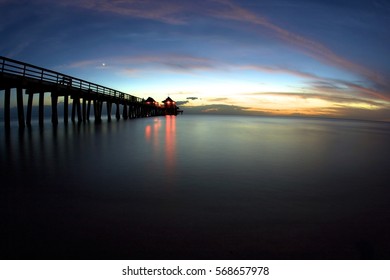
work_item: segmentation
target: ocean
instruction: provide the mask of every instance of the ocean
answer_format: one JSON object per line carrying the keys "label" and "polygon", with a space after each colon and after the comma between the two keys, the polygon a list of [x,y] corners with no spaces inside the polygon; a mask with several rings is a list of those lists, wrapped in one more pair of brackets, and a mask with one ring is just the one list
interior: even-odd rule
{"label": "ocean", "polygon": [[42,130],[37,124],[23,130],[14,127],[8,132],[1,126],[0,148],[1,188],[2,219],[0,259],[284,259],[390,259],[390,123],[313,118],[294,118],[241,116],[183,115],[179,116],[153,117],[140,119],[95,123],[60,125],[56,128],[47,123]]}

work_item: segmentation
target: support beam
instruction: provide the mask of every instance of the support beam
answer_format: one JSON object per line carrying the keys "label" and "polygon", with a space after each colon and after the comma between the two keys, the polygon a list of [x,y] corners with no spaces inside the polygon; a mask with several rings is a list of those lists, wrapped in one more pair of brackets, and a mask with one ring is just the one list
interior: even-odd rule
{"label": "support beam", "polygon": [[27,126],[31,126],[31,122],[32,110],[33,99],[34,93],[30,91],[28,91],[28,102],[27,111],[26,122]]}
{"label": "support beam", "polygon": [[94,116],[96,122],[98,119],[99,112],[98,111],[98,103],[97,105],[98,101],[95,99],[93,100]]}
{"label": "support beam", "polygon": [[86,122],[87,118],[86,116],[87,114],[86,106],[87,108],[86,100],[87,102],[86,98],[83,98],[82,107],[82,118],[83,122]]}
{"label": "support beam", "polygon": [[103,108],[103,100],[99,100],[99,114],[100,120],[101,120]]}
{"label": "support beam", "polygon": [[132,102],[129,106],[129,110],[128,108],[129,113],[128,114],[130,119],[133,119],[134,117],[134,105]]}
{"label": "support beam", "polygon": [[71,113],[71,119],[73,123],[75,120],[75,101],[73,98]]}
{"label": "support beam", "polygon": [[91,100],[92,99],[88,99],[87,110],[87,121],[89,121],[90,114]]}
{"label": "support beam", "polygon": [[72,107],[72,111],[71,115],[72,114],[71,118],[72,122],[75,122],[75,119],[77,107],[79,105],[77,105],[79,102],[79,98],[78,96],[74,96],[73,98]]}
{"label": "support beam", "polygon": [[39,126],[42,127],[44,123],[44,93],[43,91],[39,93]]}
{"label": "support beam", "polygon": [[103,101],[102,100],[98,100],[98,111],[99,121],[101,121],[102,117],[102,116]]}
{"label": "support beam", "polygon": [[107,113],[108,121],[111,121],[111,113],[112,103],[107,101],[106,103],[107,109]]}
{"label": "support beam", "polygon": [[93,100],[94,111],[95,121],[95,122],[99,122],[101,121],[101,117],[102,101],[98,100],[100,99],[97,99]]}
{"label": "support beam", "polygon": [[127,104],[125,102],[123,105],[123,119],[126,120],[127,120],[128,116]]}
{"label": "support beam", "polygon": [[51,118],[53,126],[54,125],[58,125],[58,113],[57,109],[58,97],[57,93],[52,92],[51,94],[51,98],[52,114],[52,118]]}
{"label": "support beam", "polygon": [[120,120],[120,107],[118,101],[116,104],[116,119],[119,120]]}
{"label": "support beam", "polygon": [[77,97],[77,110],[78,122],[81,122],[82,120],[82,115],[81,108],[80,99],[81,98]]}
{"label": "support beam", "polygon": [[17,102],[18,118],[19,126],[20,128],[24,128],[25,126],[24,112],[23,99],[23,89],[21,88],[17,88]]}
{"label": "support beam", "polygon": [[68,124],[68,111],[69,101],[69,97],[66,93],[64,96],[64,123],[67,124]]}
{"label": "support beam", "polygon": [[4,115],[5,127],[8,128],[10,127],[10,96],[11,90],[10,88],[6,88],[5,90],[4,101]]}

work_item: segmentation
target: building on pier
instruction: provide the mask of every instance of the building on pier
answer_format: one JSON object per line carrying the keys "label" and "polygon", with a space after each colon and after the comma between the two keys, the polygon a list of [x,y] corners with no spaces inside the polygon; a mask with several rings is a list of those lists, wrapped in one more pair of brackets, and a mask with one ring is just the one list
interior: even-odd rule
{"label": "building on pier", "polygon": [[146,102],[147,105],[151,105],[158,106],[158,104],[152,97],[148,97],[145,102]]}
{"label": "building on pier", "polygon": [[165,105],[163,105],[163,111],[164,115],[177,115],[178,113],[182,114],[184,112],[178,107],[177,106],[175,101],[174,101],[169,97],[168,97],[163,101],[161,102]]}
{"label": "building on pier", "polygon": [[157,102],[151,97],[149,97],[144,101],[146,114],[147,117],[151,116],[155,116],[162,115],[162,109],[158,102]]}

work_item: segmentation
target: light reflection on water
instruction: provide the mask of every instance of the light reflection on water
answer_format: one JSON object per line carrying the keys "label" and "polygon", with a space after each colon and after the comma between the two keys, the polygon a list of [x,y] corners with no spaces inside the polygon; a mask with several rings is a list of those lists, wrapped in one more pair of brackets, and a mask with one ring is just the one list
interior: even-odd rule
{"label": "light reflection on water", "polygon": [[384,123],[306,119],[212,116],[180,116],[141,119],[107,123],[71,125],[54,129],[48,126],[41,130],[37,127],[20,132],[16,130],[2,134],[0,146],[2,178],[1,192],[7,206],[6,216],[8,240],[2,256],[9,258],[253,258],[279,259],[300,258],[390,258],[389,221],[390,215],[388,205],[390,194],[388,187],[390,159],[390,126]]}

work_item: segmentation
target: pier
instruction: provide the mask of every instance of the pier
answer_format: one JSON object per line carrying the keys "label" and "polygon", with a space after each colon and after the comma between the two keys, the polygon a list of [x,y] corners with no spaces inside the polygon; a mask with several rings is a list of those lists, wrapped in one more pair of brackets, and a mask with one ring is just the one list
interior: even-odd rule
{"label": "pier", "polygon": [[[38,109],[39,125],[43,127],[44,121],[44,102],[45,94],[50,95],[51,103],[51,121],[53,125],[57,125],[59,120],[58,111],[59,97],[63,97],[63,121],[66,125],[70,118],[72,122],[88,122],[91,114],[91,106],[93,109],[93,115],[96,122],[102,121],[102,116],[103,106],[106,106],[107,117],[108,121],[111,121],[113,106],[115,111],[115,117],[118,121],[120,118],[127,119],[182,113],[176,105],[172,108],[172,103],[169,108],[165,108],[165,105],[161,106],[156,102],[147,102],[143,99],[123,92],[61,73],[19,61],[0,56],[0,90],[4,90],[4,121],[6,129],[10,127],[11,119],[10,109],[11,107],[11,93],[16,93],[16,102],[19,127],[31,126],[33,103],[34,97],[38,95]],[[27,111],[24,110],[23,98],[23,94],[28,94]],[[71,112],[68,111],[71,104]]]}

